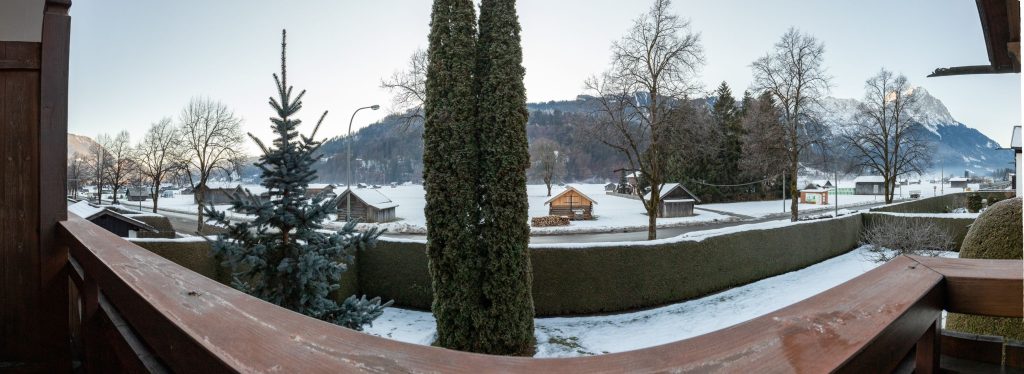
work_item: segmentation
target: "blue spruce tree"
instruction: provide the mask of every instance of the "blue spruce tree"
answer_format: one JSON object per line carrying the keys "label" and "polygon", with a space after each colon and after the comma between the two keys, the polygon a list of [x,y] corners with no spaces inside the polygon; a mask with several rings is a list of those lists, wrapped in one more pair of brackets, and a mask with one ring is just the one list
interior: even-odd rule
{"label": "blue spruce tree", "polygon": [[338,288],[340,278],[354,258],[356,252],[373,246],[381,232],[375,229],[362,233],[355,231],[355,221],[348,222],[339,233],[325,230],[323,225],[337,209],[337,197],[327,198],[325,191],[308,197],[307,186],[318,177],[312,166],[318,158],[319,141],[313,139],[327,112],[323,113],[309,137],[299,134],[296,129],[302,122],[293,116],[301,109],[304,90],[293,97],[293,88],[287,85],[285,32],[282,31],[281,75],[274,74],[278,97],[268,100],[278,117],[271,118],[275,138],[271,147],[249,134],[264,152],[256,164],[262,171],[262,184],[269,191],[269,199],[262,199],[247,190],[233,197],[232,211],[255,217],[251,222],[230,222],[224,212],[206,208],[210,219],[230,229],[212,244],[213,251],[234,273],[235,287],[261,299],[309,316],[358,330],[380,315],[391,302],[381,305],[379,297],[369,300],[353,295],[340,304],[329,295]]}

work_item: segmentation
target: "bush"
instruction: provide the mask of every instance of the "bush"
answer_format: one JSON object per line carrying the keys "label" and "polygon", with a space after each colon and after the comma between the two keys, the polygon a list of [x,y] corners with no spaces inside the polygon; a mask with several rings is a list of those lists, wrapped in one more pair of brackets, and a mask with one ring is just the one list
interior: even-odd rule
{"label": "bush", "polygon": [[873,261],[883,263],[901,255],[914,255],[937,256],[939,251],[945,251],[953,248],[953,241],[949,234],[933,221],[927,220],[888,220],[877,224],[873,224],[862,233],[862,243],[868,246],[870,256]]}
{"label": "bush", "polygon": [[[1022,259],[1022,219],[1021,198],[1006,199],[991,206],[977,219],[968,232],[960,252],[960,258],[997,259]],[[1024,340],[1024,321],[1020,318],[1004,318],[957,314],[950,313],[947,318],[947,329],[975,334],[1000,336],[1014,340]]]}
{"label": "bush", "polygon": [[982,199],[981,195],[974,193],[976,194],[971,194],[967,196],[966,207],[969,212],[974,213],[979,212],[983,207]]}

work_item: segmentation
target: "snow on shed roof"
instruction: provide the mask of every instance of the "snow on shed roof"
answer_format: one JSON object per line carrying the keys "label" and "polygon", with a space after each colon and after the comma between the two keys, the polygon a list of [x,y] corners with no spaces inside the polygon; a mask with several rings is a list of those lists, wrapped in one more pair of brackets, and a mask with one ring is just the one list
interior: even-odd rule
{"label": "snow on shed roof", "polygon": [[87,220],[92,220],[92,219],[102,215],[108,215],[115,218],[129,223],[137,227],[150,231],[158,231],[150,225],[137,219],[129,217],[113,210],[105,206],[94,206],[86,201],[81,201],[79,202],[68,206],[68,212]]}
{"label": "snow on shed roof", "polygon": [[[351,192],[356,197],[368,205],[372,206],[377,209],[385,209],[397,207],[399,205],[391,200],[376,189],[346,189],[346,192]],[[344,191],[340,196],[344,199]],[[342,202],[342,199],[338,200]]]}
{"label": "snow on shed roof", "polygon": [[67,206],[68,212],[72,213],[84,219],[89,219],[103,212],[106,208],[97,207],[93,206],[84,200]]}
{"label": "snow on shed roof", "polygon": [[881,176],[859,176],[854,179],[854,183],[883,183],[885,179]]}
{"label": "snow on shed roof", "polygon": [[567,186],[564,190],[553,196],[546,201],[545,201],[544,205],[548,205],[553,201],[570,191],[574,191],[581,196],[595,204],[597,204],[597,201],[583,193],[583,192],[571,186]]}
{"label": "snow on shed roof", "polygon": [[[689,195],[699,203],[701,201],[693,193],[689,191],[686,187],[679,183],[664,183],[660,191],[660,198],[664,201],[665,196],[671,193],[674,189],[681,188]],[[647,192],[644,197],[645,200],[650,200],[651,196],[651,192]]]}

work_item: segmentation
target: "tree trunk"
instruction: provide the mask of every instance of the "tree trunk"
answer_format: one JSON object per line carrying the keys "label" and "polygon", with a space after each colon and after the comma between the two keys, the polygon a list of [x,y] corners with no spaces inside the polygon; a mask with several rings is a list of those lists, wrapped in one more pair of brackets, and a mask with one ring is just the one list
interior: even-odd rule
{"label": "tree trunk", "polygon": [[204,194],[198,189],[194,189],[194,194],[198,203],[197,206],[197,233],[202,235],[202,231],[204,226],[204,216],[203,212],[205,200]]}
{"label": "tree trunk", "polygon": [[654,240],[657,238],[656,223],[657,213],[656,209],[649,209],[648,212],[649,219],[648,236],[648,240]]}
{"label": "tree trunk", "polygon": [[152,189],[153,191],[152,195],[153,203],[152,213],[157,213],[158,209],[159,189],[159,181],[157,181]]}
{"label": "tree trunk", "polygon": [[794,160],[791,164],[790,178],[788,182],[789,186],[791,203],[790,202],[791,210],[791,221],[795,222],[799,219],[798,206],[798,200],[796,197],[798,196],[797,185],[797,179],[798,161]]}
{"label": "tree trunk", "polygon": [[112,199],[112,203],[113,205],[117,205],[118,203],[118,193],[119,189],[118,186],[114,186],[112,190],[113,194]]}
{"label": "tree trunk", "polygon": [[550,197],[551,195],[551,189],[552,189],[551,185],[551,181],[548,179],[549,180],[545,180],[545,182],[547,189],[547,196]]}

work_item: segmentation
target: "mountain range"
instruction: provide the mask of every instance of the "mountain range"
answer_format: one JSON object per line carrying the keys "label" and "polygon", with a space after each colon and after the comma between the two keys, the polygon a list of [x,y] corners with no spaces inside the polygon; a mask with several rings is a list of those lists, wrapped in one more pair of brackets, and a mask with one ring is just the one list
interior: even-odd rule
{"label": "mountain range", "polygon": [[[917,105],[911,112],[911,118],[922,131],[925,139],[934,145],[934,156],[931,161],[934,175],[940,173],[962,175],[966,169],[978,175],[987,175],[1000,169],[1013,167],[1013,155],[1012,151],[998,149],[1001,145],[980,132],[956,120],[942,102],[922,87],[916,87],[906,94],[917,96]],[[858,100],[827,97],[822,102],[823,121],[835,133],[852,124],[857,113]]]}

